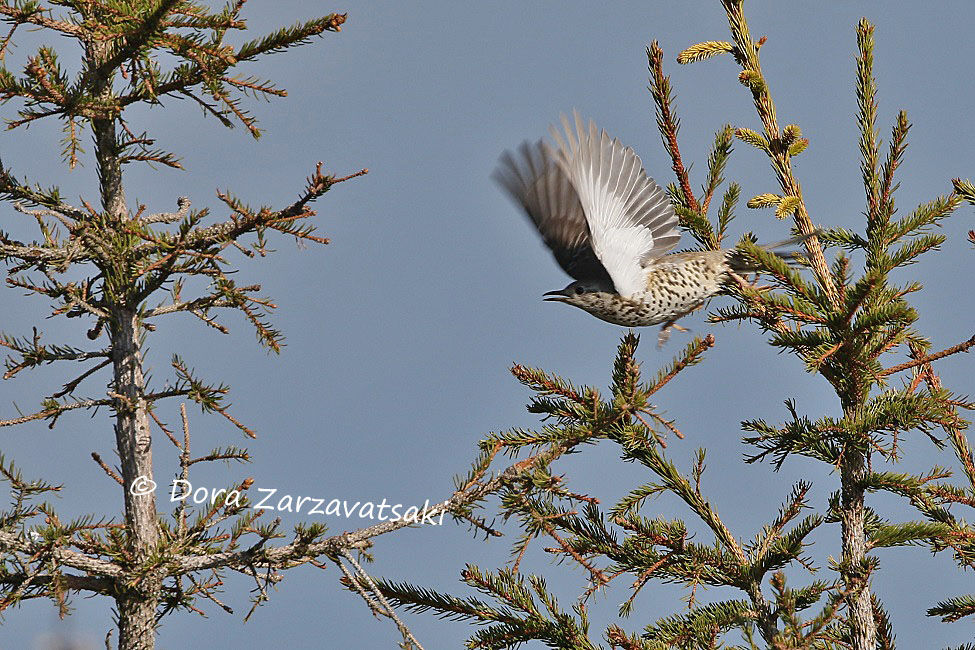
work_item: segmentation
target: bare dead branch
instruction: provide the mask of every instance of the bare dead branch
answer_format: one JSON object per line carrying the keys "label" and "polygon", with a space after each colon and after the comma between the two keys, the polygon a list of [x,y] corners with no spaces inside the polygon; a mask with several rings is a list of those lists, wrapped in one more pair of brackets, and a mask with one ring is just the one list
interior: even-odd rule
{"label": "bare dead branch", "polygon": [[929,363],[960,352],[967,352],[971,347],[975,346],[975,335],[968,340],[945,349],[941,351],[912,361],[899,364],[891,367],[881,372],[879,376],[883,377]]}

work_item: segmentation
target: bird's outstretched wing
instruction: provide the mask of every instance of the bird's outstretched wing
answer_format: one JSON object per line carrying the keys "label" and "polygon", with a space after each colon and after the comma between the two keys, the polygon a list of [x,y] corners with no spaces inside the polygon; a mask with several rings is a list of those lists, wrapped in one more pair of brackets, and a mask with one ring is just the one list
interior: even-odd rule
{"label": "bird's outstretched wing", "polygon": [[572,184],[561,167],[555,162],[552,150],[543,141],[531,142],[525,141],[515,153],[505,151],[492,177],[526,212],[561,267],[574,279],[607,285],[611,284],[611,279],[592,249],[589,230],[583,208]]}
{"label": "bird's outstretched wing", "polygon": [[574,128],[566,116],[562,116],[565,136],[552,126],[551,133],[559,145],[556,161],[571,183],[580,202],[588,225],[593,251],[608,273],[618,293],[625,297],[645,290],[643,267],[662,255],[678,243],[680,236],[677,227],[678,219],[665,193],[644,171],[641,160],[634,151],[595,126],[591,120],[587,128],[576,112]]}

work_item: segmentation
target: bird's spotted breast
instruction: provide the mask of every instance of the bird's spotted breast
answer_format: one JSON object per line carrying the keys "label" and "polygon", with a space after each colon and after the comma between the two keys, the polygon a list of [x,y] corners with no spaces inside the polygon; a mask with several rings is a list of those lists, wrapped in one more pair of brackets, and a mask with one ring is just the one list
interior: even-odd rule
{"label": "bird's spotted breast", "polygon": [[706,253],[699,256],[689,256],[646,268],[646,290],[629,298],[613,294],[603,294],[586,309],[592,314],[605,321],[628,327],[650,326],[671,321],[689,313],[722,290],[722,282],[728,270],[722,257]]}

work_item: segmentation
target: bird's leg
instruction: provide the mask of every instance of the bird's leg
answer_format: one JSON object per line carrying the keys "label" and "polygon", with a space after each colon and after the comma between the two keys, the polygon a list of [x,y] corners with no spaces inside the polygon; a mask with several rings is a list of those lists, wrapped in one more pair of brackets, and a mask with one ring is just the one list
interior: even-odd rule
{"label": "bird's leg", "polygon": [[754,283],[749,282],[741,276],[733,271],[728,271],[729,276],[743,288],[748,287],[756,290],[757,291],[762,291],[770,289],[771,285],[765,285],[759,286],[757,283],[759,275],[756,273],[756,282]]}
{"label": "bird's leg", "polygon": [[658,335],[658,349],[662,348],[669,338],[671,328],[681,332],[689,332],[688,328],[678,325],[675,318],[665,323],[662,327]]}
{"label": "bird's leg", "polygon": [[681,332],[689,332],[689,329],[676,324],[677,320],[686,316],[702,308],[706,303],[702,302],[689,309],[675,316],[675,317],[664,323],[658,335],[658,348],[659,350],[670,337],[670,329],[675,329]]}

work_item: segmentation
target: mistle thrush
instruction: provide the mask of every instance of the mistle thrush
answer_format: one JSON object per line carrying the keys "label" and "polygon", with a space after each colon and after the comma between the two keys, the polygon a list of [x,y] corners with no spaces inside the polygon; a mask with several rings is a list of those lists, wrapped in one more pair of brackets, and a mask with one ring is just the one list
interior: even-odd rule
{"label": "mistle thrush", "polygon": [[[493,177],[526,212],[559,264],[575,281],[563,289],[544,294],[544,299],[566,303],[580,308],[607,322],[630,327],[664,324],[660,338],[661,344],[676,320],[702,306],[709,298],[727,291],[738,275],[755,269],[740,251],[734,248],[667,254],[679,241],[678,218],[664,191],[647,174],[637,153],[590,122],[587,128],[576,112],[574,129],[567,117],[562,116],[564,135],[553,127],[549,129],[559,148],[555,149],[543,140],[522,143],[517,153],[505,152]],[[768,247],[791,244],[802,238]]]}

